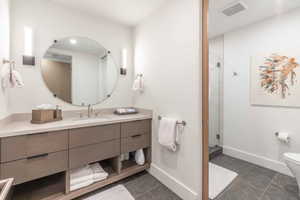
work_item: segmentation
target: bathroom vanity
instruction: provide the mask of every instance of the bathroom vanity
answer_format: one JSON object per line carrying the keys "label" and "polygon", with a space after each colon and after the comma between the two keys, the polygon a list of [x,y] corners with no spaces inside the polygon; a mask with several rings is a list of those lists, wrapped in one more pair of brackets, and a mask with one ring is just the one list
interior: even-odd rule
{"label": "bathroom vanity", "polygon": [[[14,183],[15,187],[13,199],[24,199],[24,197],[30,197],[30,199],[53,199],[62,200],[73,199],[147,169],[150,167],[151,159],[151,129],[152,113],[149,111],[143,111],[138,114],[132,115],[119,116],[112,114],[102,114],[101,117],[89,118],[67,118],[62,121],[39,125],[30,124],[29,120],[22,119],[22,117],[16,117],[2,122],[0,134],[1,151],[0,155],[1,165],[1,179],[14,178]],[[105,180],[93,184],[84,188],[70,192],[70,170],[82,167],[88,164],[96,162],[100,162],[104,169],[109,173],[109,177]],[[122,153],[134,152],[139,149],[143,149],[145,154],[146,162],[143,166],[137,165],[133,158],[122,162],[121,157]]]}
{"label": "bathroom vanity", "polygon": [[[46,97],[36,101],[41,104],[26,110],[34,110],[33,114],[14,114],[6,119],[0,121],[0,179],[14,178],[14,184],[13,200],[66,200],[73,199],[128,177],[149,168],[151,161],[151,132],[152,112],[148,110],[138,109],[137,114],[127,115],[114,115],[115,109],[94,110],[93,107],[111,98],[118,85],[119,77],[127,75],[123,71],[120,75],[120,66],[116,65],[114,58],[119,57],[118,48],[111,48],[115,51],[109,50],[93,39],[77,36],[71,36],[64,38],[58,38],[51,42],[46,50],[40,58],[40,71],[44,84],[40,87],[48,89]],[[108,178],[77,190],[70,191],[70,175],[73,169],[79,169],[98,162],[108,174]],[[68,109],[70,105],[82,108],[77,111],[64,111],[63,120],[44,124],[31,124],[51,121],[62,118],[53,116],[53,110]],[[146,162],[142,166],[136,164],[134,156],[124,159],[124,154],[133,153],[141,148],[144,153]],[[131,88],[127,88],[123,96],[116,95],[121,105],[130,105]],[[38,118],[31,117],[42,113],[47,116],[47,120]],[[127,65],[125,58],[122,66]],[[55,102],[61,105],[51,105]],[[86,107],[88,112],[84,114]]]}

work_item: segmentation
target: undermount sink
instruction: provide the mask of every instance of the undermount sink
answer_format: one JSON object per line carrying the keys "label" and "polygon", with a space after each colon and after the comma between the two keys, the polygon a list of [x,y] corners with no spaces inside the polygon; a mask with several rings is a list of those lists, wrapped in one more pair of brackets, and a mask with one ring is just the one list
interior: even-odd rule
{"label": "undermount sink", "polygon": [[100,116],[95,116],[89,117],[85,116],[83,117],[73,118],[72,121],[104,121],[109,119],[108,117]]}

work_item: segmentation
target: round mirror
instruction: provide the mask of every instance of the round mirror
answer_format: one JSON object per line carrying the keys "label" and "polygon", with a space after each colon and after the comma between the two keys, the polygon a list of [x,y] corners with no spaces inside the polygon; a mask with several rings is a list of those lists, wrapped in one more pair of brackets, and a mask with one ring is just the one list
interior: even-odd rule
{"label": "round mirror", "polygon": [[118,70],[108,50],[95,41],[87,38],[79,37],[71,37],[60,40],[54,41],[53,45],[49,47],[43,57],[41,64],[41,68],[42,76],[47,86],[54,96],[64,101],[75,105],[84,106],[97,104],[110,97],[116,85],[118,78]]}

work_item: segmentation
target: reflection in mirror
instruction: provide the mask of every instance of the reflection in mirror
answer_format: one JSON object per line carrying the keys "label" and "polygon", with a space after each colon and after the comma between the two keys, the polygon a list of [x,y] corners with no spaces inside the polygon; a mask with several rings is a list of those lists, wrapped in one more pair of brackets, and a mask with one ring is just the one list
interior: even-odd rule
{"label": "reflection in mirror", "polygon": [[116,85],[118,78],[118,70],[110,54],[111,52],[107,50],[95,41],[87,38],[79,37],[69,37],[61,40],[56,40],[53,45],[48,48],[42,60],[41,69],[42,75],[45,83],[54,96],[70,104],[83,106],[92,105],[99,103],[110,97]]}

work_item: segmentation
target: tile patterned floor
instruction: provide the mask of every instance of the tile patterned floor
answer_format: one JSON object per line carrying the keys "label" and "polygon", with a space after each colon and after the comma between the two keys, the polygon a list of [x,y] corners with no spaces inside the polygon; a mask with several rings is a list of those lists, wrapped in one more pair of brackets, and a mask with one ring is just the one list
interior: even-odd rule
{"label": "tile patterned floor", "polygon": [[[107,187],[95,192],[101,192],[101,191],[117,185],[122,184],[125,186],[135,199],[136,200],[183,200],[180,198],[161,183],[147,172],[143,172],[141,173],[114,184],[108,187]],[[83,198],[79,198],[78,200],[82,199]],[[90,195],[94,194],[92,193],[93,194],[88,194]]]}
{"label": "tile patterned floor", "polygon": [[295,179],[290,177],[265,168],[234,158],[225,155],[221,155],[211,160],[211,162],[218,165],[231,170],[237,172],[239,175],[229,187],[222,193],[215,200],[300,200],[298,193],[298,189],[297,184]]}
{"label": "tile patterned floor", "polygon": [[[300,200],[297,184],[295,179],[268,169],[260,167],[256,165],[231,157],[225,155],[221,155],[211,161],[213,163],[236,172],[240,174],[229,187],[214,200]],[[177,196],[165,186],[152,176],[146,172],[128,178],[111,186],[101,189],[104,190],[122,183],[126,187],[136,200],[183,200]],[[96,192],[102,191],[100,190]]]}

